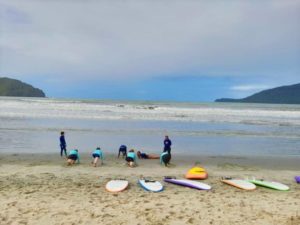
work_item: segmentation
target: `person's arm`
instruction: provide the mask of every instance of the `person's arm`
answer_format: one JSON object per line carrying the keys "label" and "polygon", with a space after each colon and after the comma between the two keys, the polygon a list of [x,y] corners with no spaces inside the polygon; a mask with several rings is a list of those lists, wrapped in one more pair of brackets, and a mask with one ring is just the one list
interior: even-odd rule
{"label": "person's arm", "polygon": [[62,142],[65,147],[66,145],[65,137],[63,135]]}
{"label": "person's arm", "polygon": [[134,152],[134,163],[137,163],[137,156]]}
{"label": "person's arm", "polygon": [[100,156],[102,163],[104,159],[104,155],[102,151],[100,151]]}
{"label": "person's arm", "polygon": [[77,154],[77,162],[79,165],[80,161],[80,157],[78,153]]}

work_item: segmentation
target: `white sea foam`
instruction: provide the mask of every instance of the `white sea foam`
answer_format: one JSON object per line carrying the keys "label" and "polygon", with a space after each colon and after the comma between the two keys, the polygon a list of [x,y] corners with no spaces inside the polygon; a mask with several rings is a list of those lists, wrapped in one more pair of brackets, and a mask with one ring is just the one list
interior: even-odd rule
{"label": "white sea foam", "polygon": [[213,103],[209,104],[167,103],[150,103],[94,101],[70,100],[45,99],[23,98],[0,98],[0,118],[40,118],[83,119],[108,120],[129,120],[174,121],[181,121],[227,123],[254,124],[290,126],[300,125],[300,106],[268,105],[231,104]]}
{"label": "white sea foam", "polygon": [[106,149],[117,149],[120,144],[124,143],[142,148],[146,151],[159,150],[162,144],[160,140],[166,133],[172,137],[175,152],[186,152],[218,154],[254,154],[300,155],[299,149],[300,125],[300,106],[294,105],[231,104],[217,103],[172,103],[150,102],[128,102],[48,99],[30,98],[10,98],[0,97],[0,152],[44,152],[58,148],[58,135],[61,130],[67,131],[69,147],[75,146],[81,149],[91,149],[99,143]]}

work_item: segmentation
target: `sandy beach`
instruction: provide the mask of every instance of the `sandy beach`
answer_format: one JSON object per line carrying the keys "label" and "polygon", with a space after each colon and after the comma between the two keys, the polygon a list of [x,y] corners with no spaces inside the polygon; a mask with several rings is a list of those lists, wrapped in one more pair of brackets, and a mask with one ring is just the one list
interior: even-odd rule
{"label": "sandy beach", "polygon": [[[251,163],[251,159],[228,157],[208,157],[204,160],[196,157],[174,157],[170,168],[163,167],[155,160],[139,160],[137,168],[128,168],[122,159],[118,159],[112,155],[108,155],[103,166],[95,168],[89,164],[91,160],[88,154],[82,156],[81,164],[70,167],[66,166],[64,160],[57,155],[29,154],[24,155],[12,154],[1,154],[0,159],[0,224],[124,224],[130,224],[134,225],[143,224],[179,224],[260,224],[267,225],[280,224],[295,225],[300,224],[300,209],[299,205],[300,193],[300,185],[293,180],[294,176],[300,174],[299,169],[285,161],[286,170],[282,164],[280,169],[269,168],[273,165]],[[165,183],[165,191],[158,193],[149,193],[142,189],[137,183],[139,176],[147,176],[161,181],[164,175],[170,175],[182,178],[185,172],[197,161],[204,162],[203,165],[209,173],[209,178],[203,182],[213,186],[211,191],[200,191]],[[254,177],[279,181],[291,187],[290,191],[282,192],[260,187],[253,191],[244,191],[227,185],[220,182],[220,176],[230,176],[238,178]],[[126,178],[130,183],[129,189],[117,194],[108,193],[105,189],[105,183],[113,178]]]}

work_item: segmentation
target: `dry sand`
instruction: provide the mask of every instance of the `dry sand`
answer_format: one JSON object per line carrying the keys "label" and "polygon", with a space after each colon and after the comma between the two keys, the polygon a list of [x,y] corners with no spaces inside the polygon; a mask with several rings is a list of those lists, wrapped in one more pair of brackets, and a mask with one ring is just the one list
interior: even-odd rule
{"label": "dry sand", "polygon": [[[174,158],[172,167],[168,168],[159,165],[158,160],[139,160],[137,168],[129,168],[124,165],[124,161],[113,156],[108,156],[103,166],[95,168],[89,164],[91,160],[87,155],[82,156],[82,164],[69,167],[65,166],[64,160],[56,155],[2,155],[0,157],[0,224],[88,224],[128,224],[132,225],[143,224],[164,225],[201,224],[244,225],[248,224],[277,225],[300,225],[300,184],[295,183],[294,176],[300,174],[300,170],[287,164],[285,170],[282,164],[280,170],[263,165],[259,166],[250,160],[235,158],[209,157],[205,159],[203,164],[209,174],[209,178],[203,182],[212,186],[212,191],[201,191],[165,183],[165,191],[158,193],[148,193],[137,185],[137,179],[141,176],[146,176],[161,180],[166,174],[182,178],[184,173],[197,161],[203,161],[200,157],[180,158]],[[253,191],[244,191],[222,183],[219,180],[221,176],[230,176],[240,178],[252,177],[268,179],[281,182],[290,186],[291,190],[286,192],[282,192],[260,187]],[[105,183],[112,178],[127,178],[130,183],[129,189],[117,194],[108,193],[105,189]]]}

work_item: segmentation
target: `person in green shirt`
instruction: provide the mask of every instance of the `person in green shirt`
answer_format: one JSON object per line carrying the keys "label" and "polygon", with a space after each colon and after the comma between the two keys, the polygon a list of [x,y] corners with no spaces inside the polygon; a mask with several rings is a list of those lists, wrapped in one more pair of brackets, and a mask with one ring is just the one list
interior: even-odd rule
{"label": "person in green shirt", "polygon": [[80,158],[78,152],[78,151],[79,150],[75,149],[70,151],[68,156],[67,159],[67,165],[69,166],[75,164],[76,160],[79,165],[80,161]]}
{"label": "person in green shirt", "polygon": [[166,167],[169,166],[171,158],[171,155],[166,151],[167,152],[163,152],[160,156],[160,163],[165,165]]}
{"label": "person in green shirt", "polygon": [[134,150],[135,149],[131,149],[127,154],[127,157],[125,159],[127,162],[128,166],[132,167],[136,166],[136,158],[137,158],[135,153]]}
{"label": "person in green shirt", "polygon": [[104,160],[103,155],[103,153],[100,147],[97,147],[96,150],[94,150],[92,154],[93,158],[94,158],[92,163],[94,167],[97,167],[98,163],[98,160],[101,159],[100,164],[101,166],[103,163],[103,158]]}

